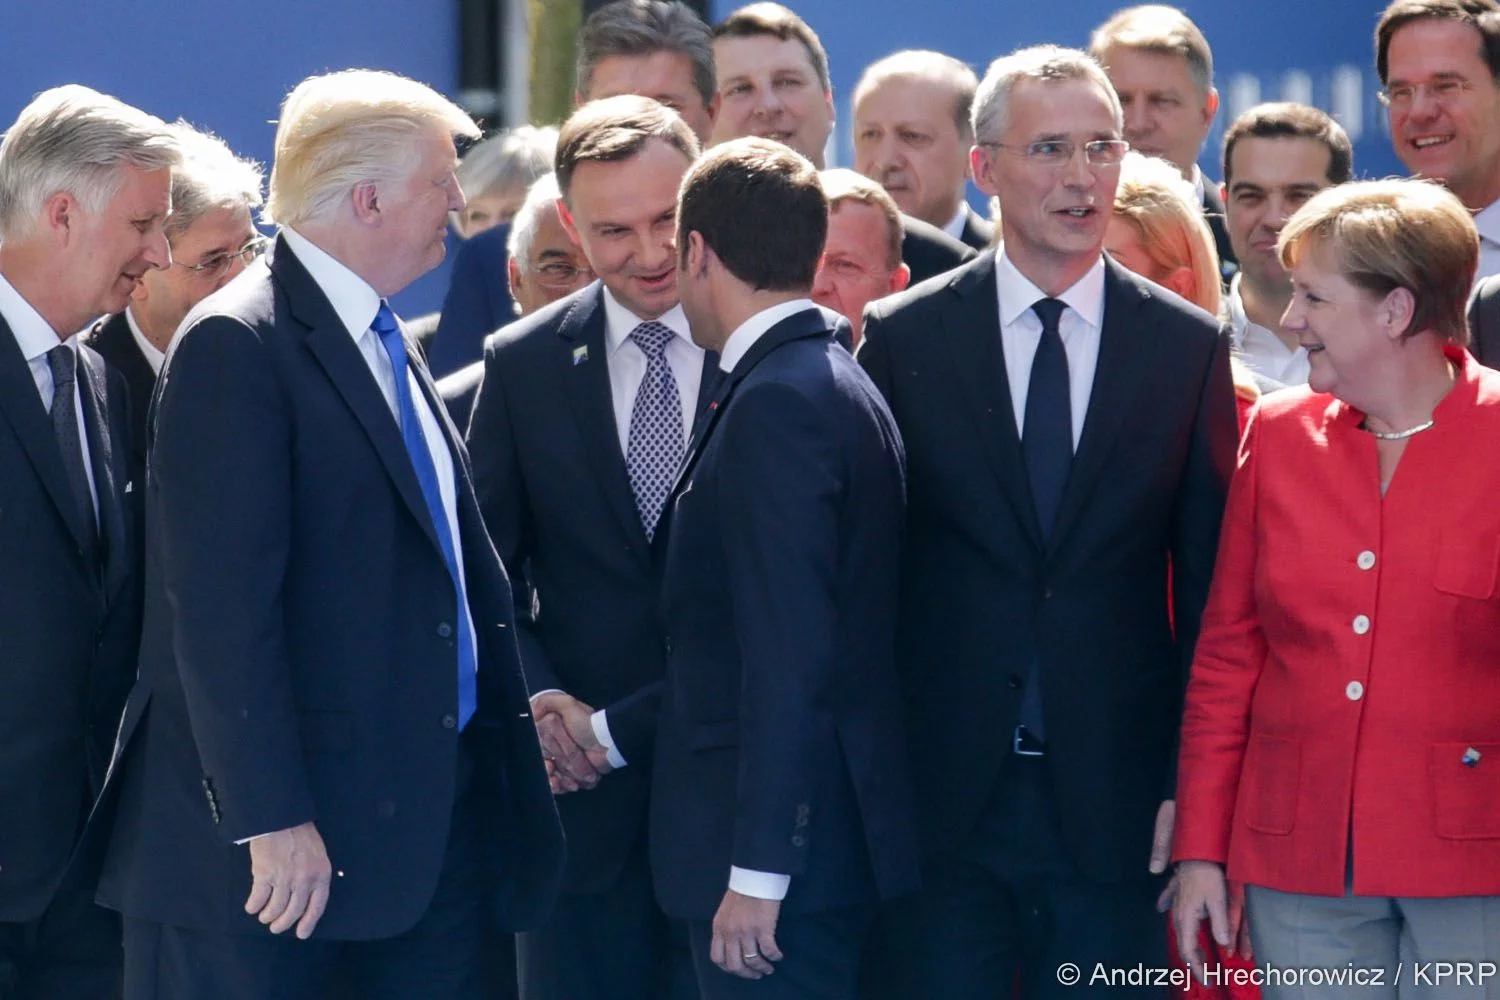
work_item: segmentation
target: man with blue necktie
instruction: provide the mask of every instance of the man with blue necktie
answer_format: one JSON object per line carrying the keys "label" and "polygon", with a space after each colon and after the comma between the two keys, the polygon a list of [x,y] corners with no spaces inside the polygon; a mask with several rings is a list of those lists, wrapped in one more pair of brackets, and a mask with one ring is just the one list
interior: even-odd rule
{"label": "man with blue necktie", "polygon": [[447,213],[463,207],[452,136],[476,132],[466,114],[425,86],[388,73],[349,71],[304,80],[283,105],[267,210],[283,228],[267,260],[201,303],[186,319],[158,388],[148,489],[147,593],[140,680],[127,705],[105,808],[118,812],[99,897],[125,916],[125,996],[133,1000],[192,996],[252,1000],[321,998],[335,982],[357,997],[470,998],[477,987],[481,933],[488,920],[523,928],[546,914],[560,870],[562,840],[531,723],[514,634],[510,587],[482,525],[461,441],[386,300],[441,260]]}

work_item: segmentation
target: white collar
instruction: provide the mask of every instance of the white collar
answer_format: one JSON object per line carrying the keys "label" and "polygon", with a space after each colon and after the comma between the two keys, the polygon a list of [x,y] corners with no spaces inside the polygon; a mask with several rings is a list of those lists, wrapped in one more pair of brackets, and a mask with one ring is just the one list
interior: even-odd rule
{"label": "white collar", "polygon": [[37,311],[4,276],[0,274],[0,313],[10,328],[28,363],[44,356],[64,340]]}
{"label": "white collar", "polygon": [[1198,200],[1200,204],[1204,203],[1206,195],[1206,180],[1200,168],[1194,163],[1192,180]]}
{"label": "white collar", "polygon": [[133,315],[131,308],[127,305],[125,312],[126,321],[138,348],[154,372],[159,375],[165,359],[165,353],[159,350],[145,337]]}
{"label": "white collar", "polygon": [[780,322],[792,316],[808,310],[814,310],[818,308],[810,298],[798,298],[769,307],[755,314],[741,324],[726,340],[720,356],[720,369],[730,373],[763,335]]}
{"label": "white collar", "polygon": [[946,225],[942,227],[944,232],[956,239],[962,240],[962,235],[968,220],[968,205],[961,197],[956,214]]}
{"label": "white collar", "polygon": [[[619,302],[608,288],[604,286],[603,295],[606,324],[606,347],[611,354],[622,346],[637,326],[647,321],[640,318]],[[679,303],[654,320],[667,328],[690,345],[693,344],[687,319]]]}
{"label": "white collar", "polygon": [[1247,333],[1251,328],[1262,330],[1275,338],[1276,332],[1249,320],[1240,292],[1240,282],[1243,274],[1236,273],[1231,280],[1226,300],[1226,305],[1231,331],[1232,346],[1242,350]]}
{"label": "white collar", "polygon": [[[996,274],[1002,327],[1008,327],[1032,308],[1037,301],[1048,297],[1015,266],[1002,246],[996,258]],[[1095,329],[1101,328],[1104,308],[1104,263],[1102,253],[1087,272],[1073,285],[1055,297],[1061,301]]]}
{"label": "white collar", "polygon": [[380,297],[370,285],[342,263],[292,228],[283,226],[280,231],[288,246],[327,298],[341,321],[354,339],[358,341],[371,326],[380,306]]}

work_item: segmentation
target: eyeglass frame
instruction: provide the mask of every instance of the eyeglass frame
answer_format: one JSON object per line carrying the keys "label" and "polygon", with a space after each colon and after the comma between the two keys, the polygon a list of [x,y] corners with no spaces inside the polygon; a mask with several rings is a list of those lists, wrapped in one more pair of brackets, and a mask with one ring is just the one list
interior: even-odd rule
{"label": "eyeglass frame", "polygon": [[[561,260],[547,260],[534,263],[527,268],[527,273],[535,276],[537,281],[544,286],[555,289],[565,288],[578,278],[580,274],[588,273],[591,281],[598,276],[588,264],[577,265]],[[573,273],[565,279],[556,281],[549,281],[543,275],[549,267],[566,267],[571,268]]]}
{"label": "eyeglass frame", "polygon": [[[1474,90],[1474,84],[1463,76],[1447,75],[1429,81],[1398,85],[1394,88],[1386,85],[1377,91],[1377,99],[1387,108],[1409,108],[1418,95],[1425,92],[1435,103],[1445,106]],[[1392,91],[1409,91],[1403,96]]]}
{"label": "eyeglass frame", "polygon": [[[1060,138],[1056,139],[1040,139],[1023,145],[994,142],[977,143],[980,147],[1001,149],[1017,153],[1030,162],[1055,170],[1062,170],[1071,162],[1078,151],[1083,149],[1085,161],[1090,167],[1099,168],[1118,166],[1131,148],[1129,142],[1123,138],[1111,139],[1096,139],[1080,144],[1070,139]],[[1038,146],[1057,145],[1066,147],[1066,157],[1050,163],[1035,151]],[[1119,157],[1111,161],[1096,162],[1089,148],[1106,147],[1119,150]]]}
{"label": "eyeglass frame", "polygon": [[236,251],[221,255],[216,255],[196,264],[188,264],[174,260],[173,264],[191,272],[196,278],[217,278],[227,271],[237,257],[247,265],[251,263],[265,252],[270,242],[265,236],[257,234]]}

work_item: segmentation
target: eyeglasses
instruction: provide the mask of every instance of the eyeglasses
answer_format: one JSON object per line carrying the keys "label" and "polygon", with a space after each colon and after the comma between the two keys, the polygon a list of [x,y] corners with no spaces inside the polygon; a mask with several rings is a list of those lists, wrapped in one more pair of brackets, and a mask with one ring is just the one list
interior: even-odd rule
{"label": "eyeglasses", "polygon": [[570,287],[582,276],[585,281],[592,281],[596,275],[590,268],[561,261],[552,261],[533,266],[531,270],[537,277],[539,283],[547,287],[557,289]]}
{"label": "eyeglasses", "polygon": [[1435,103],[1446,104],[1454,102],[1471,89],[1472,85],[1465,79],[1458,77],[1445,77],[1426,83],[1400,83],[1382,88],[1378,94],[1379,100],[1388,107],[1403,109],[1409,108],[1420,92],[1425,92]]}
{"label": "eyeglasses", "polygon": [[[1065,139],[1038,140],[1022,146],[1002,143],[981,143],[980,145],[1017,152],[1024,156],[1028,161],[1050,169],[1060,170],[1070,163],[1079,147],[1074,141]],[[1120,139],[1100,139],[1084,143],[1082,147],[1087,163],[1094,167],[1105,167],[1119,165],[1130,148],[1128,141]]]}
{"label": "eyeglasses", "polygon": [[173,263],[191,272],[196,276],[207,279],[215,279],[225,274],[237,258],[247,265],[251,263],[264,252],[268,242],[265,237],[256,236],[238,250],[230,253],[220,253],[212,255],[195,265],[191,265],[173,261]]}

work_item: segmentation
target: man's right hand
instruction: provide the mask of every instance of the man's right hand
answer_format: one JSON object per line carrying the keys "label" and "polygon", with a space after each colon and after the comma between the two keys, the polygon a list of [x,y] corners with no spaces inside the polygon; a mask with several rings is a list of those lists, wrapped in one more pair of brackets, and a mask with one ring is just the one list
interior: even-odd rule
{"label": "man's right hand", "polygon": [[332,869],[321,837],[312,821],[298,826],[254,838],[249,844],[253,884],[245,905],[246,913],[259,914],[259,919],[273,934],[280,934],[295,925],[297,938],[305,940],[310,937],[326,908],[329,897]]}
{"label": "man's right hand", "polygon": [[601,777],[611,769],[606,754],[594,733],[591,720],[594,710],[586,704],[562,692],[547,692],[532,698],[532,709],[544,758],[550,762],[549,774],[555,794],[593,788]]}

